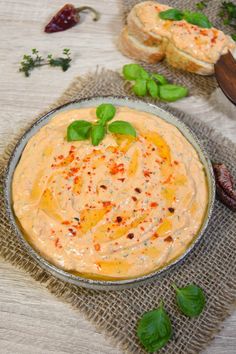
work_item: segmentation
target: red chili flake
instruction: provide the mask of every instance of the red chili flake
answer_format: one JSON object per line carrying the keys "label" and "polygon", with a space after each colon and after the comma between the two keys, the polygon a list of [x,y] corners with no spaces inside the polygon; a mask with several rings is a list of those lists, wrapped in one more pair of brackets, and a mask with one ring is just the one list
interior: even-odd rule
{"label": "red chili flake", "polygon": [[66,220],[60,223],[64,224],[62,225],[70,225],[71,222]]}
{"label": "red chili flake", "polygon": [[129,233],[127,236],[127,238],[132,239],[134,238],[134,234],[133,233]]}
{"label": "red chili flake", "polygon": [[173,238],[170,236],[167,237],[163,240],[166,242],[173,242]]}
{"label": "red chili flake", "polygon": [[56,238],[55,243],[55,247],[62,248],[62,245],[60,243],[59,238]]}
{"label": "red chili flake", "polygon": [[145,177],[151,177],[149,176],[153,173],[152,172],[148,170],[144,170],[143,173]]}
{"label": "red chili flake", "polygon": [[132,196],[132,200],[135,201],[137,201],[137,198],[134,196]]}
{"label": "red chili flake", "polygon": [[111,167],[110,169],[110,173],[113,175],[117,174],[118,173],[123,173],[124,171],[124,164],[122,163],[118,164],[114,163]]}
{"label": "red chili flake", "polygon": [[151,238],[151,240],[154,240],[158,238],[160,236],[156,233],[154,233]]}
{"label": "red chili flake", "polygon": [[175,160],[176,161],[173,161],[176,166],[177,164],[178,166],[179,162]]}
{"label": "red chili flake", "polygon": [[73,173],[77,173],[79,170],[79,168],[77,167],[74,167],[70,168],[70,171]]}
{"label": "red chili flake", "polygon": [[170,182],[172,178],[172,174],[171,176],[170,174],[166,180],[162,182],[162,184],[166,184]]}
{"label": "red chili flake", "polygon": [[170,213],[174,213],[175,211],[175,209],[171,207],[168,208],[168,209]]}
{"label": "red chili flake", "polygon": [[125,180],[125,178],[118,178],[119,181],[124,182]]}
{"label": "red chili flake", "polygon": [[103,203],[102,201],[103,207],[105,207],[111,206],[111,201],[104,201]]}
{"label": "red chili flake", "polygon": [[78,184],[79,182],[79,177],[77,175],[74,179],[74,184]]}
{"label": "red chili flake", "polygon": [[89,175],[92,173],[89,171],[86,173]]}
{"label": "red chili flake", "polygon": [[141,189],[139,188],[135,188],[134,190],[136,191],[134,192],[141,193]]}
{"label": "red chili flake", "polygon": [[68,228],[68,231],[74,236],[76,236],[76,231],[74,229],[70,228]]}
{"label": "red chili flake", "polygon": [[151,208],[154,208],[158,206],[158,203],[154,202],[151,202],[150,204]]}
{"label": "red chili flake", "polygon": [[70,190],[71,188],[71,186],[69,186],[68,185],[67,190]]}
{"label": "red chili flake", "polygon": [[51,229],[51,234],[55,234],[55,230]]}
{"label": "red chili flake", "polygon": [[143,232],[145,230],[143,226],[140,227],[140,228]]}
{"label": "red chili flake", "polygon": [[118,216],[117,215],[116,221],[119,223],[122,221],[122,217]]}
{"label": "red chili flake", "polygon": [[155,151],[157,149],[153,148],[152,147],[152,151]]}
{"label": "red chili flake", "polygon": [[100,185],[100,189],[101,188],[105,190],[108,188],[104,185]]}
{"label": "red chili flake", "polygon": [[101,247],[100,244],[96,243],[94,246],[94,247],[96,251],[100,251]]}
{"label": "red chili flake", "polygon": [[57,158],[61,160],[62,159],[65,157],[63,155],[59,155]]}

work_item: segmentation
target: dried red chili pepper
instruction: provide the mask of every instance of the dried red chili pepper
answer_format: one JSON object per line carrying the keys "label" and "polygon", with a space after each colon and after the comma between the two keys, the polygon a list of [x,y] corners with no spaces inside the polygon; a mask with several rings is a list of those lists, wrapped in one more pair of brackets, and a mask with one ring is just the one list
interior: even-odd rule
{"label": "dried red chili pepper", "polygon": [[68,29],[79,23],[80,19],[80,12],[87,10],[91,11],[94,15],[94,16],[93,20],[96,21],[100,18],[99,13],[91,7],[87,6],[83,6],[78,8],[71,4],[66,4],[61,8],[45,27],[44,31],[48,33],[52,33],[60,31],[63,31]]}
{"label": "dried red chili pepper", "polygon": [[222,201],[222,203],[226,205],[227,207],[233,211],[236,211],[236,190],[234,190],[233,181],[233,179],[227,167],[223,164],[217,163],[213,163],[213,168],[215,176],[216,184],[216,190],[218,198]]}

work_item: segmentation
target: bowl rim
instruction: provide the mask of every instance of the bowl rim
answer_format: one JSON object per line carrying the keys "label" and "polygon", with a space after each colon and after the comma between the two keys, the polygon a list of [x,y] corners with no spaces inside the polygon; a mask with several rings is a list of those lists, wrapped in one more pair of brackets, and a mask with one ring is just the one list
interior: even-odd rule
{"label": "bowl rim", "polygon": [[[60,279],[79,286],[100,290],[120,290],[125,288],[132,287],[148,282],[152,281],[157,277],[165,273],[183,261],[191,252],[199,242],[206,230],[213,211],[215,198],[215,180],[212,165],[209,157],[205,149],[194,132],[171,111],[179,112],[174,108],[170,107],[170,112],[160,105],[125,96],[107,95],[101,96],[94,96],[73,100],[62,105],[56,107],[41,116],[28,127],[18,140],[9,158],[5,172],[3,185],[5,206],[8,217],[12,228],[18,239],[29,255],[44,269]],[[57,267],[48,261],[35,250],[26,239],[17,223],[12,204],[12,196],[11,189],[14,170],[11,176],[11,166],[13,165],[15,169],[20,160],[22,154],[26,145],[31,138],[27,135],[42,122],[59,111],[70,106],[75,104],[86,103],[98,99],[123,101],[124,106],[126,102],[139,103],[144,106],[148,106],[153,110],[157,109],[170,117],[171,122],[160,116],[166,122],[175,126],[193,147],[196,152],[196,147],[188,140],[187,134],[191,137],[201,153],[201,157],[197,151],[199,157],[207,173],[207,179],[209,196],[207,210],[202,224],[197,234],[185,252],[178,257],[172,262],[161,268],[155,270],[147,274],[132,278],[111,280],[95,279],[88,278],[73,274]],[[20,156],[16,157],[18,150],[20,150]],[[154,112],[146,112],[154,115]],[[205,160],[205,164],[202,160],[202,156]],[[178,123],[177,127],[173,122]],[[36,134],[40,128],[32,135]],[[120,107],[122,104],[117,103]]]}

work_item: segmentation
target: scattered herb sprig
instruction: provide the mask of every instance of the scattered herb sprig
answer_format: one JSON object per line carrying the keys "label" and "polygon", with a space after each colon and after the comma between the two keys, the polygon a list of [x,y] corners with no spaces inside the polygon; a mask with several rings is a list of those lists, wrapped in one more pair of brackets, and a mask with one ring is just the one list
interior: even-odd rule
{"label": "scattered herb sprig", "polygon": [[39,55],[39,51],[38,50],[34,48],[32,51],[31,55],[24,55],[22,61],[21,60],[19,71],[23,73],[27,77],[29,77],[32,70],[39,67],[47,65],[54,67],[61,67],[63,71],[67,71],[70,66],[71,59],[70,54],[71,56],[70,49],[66,48],[63,50],[62,55],[64,56],[55,58],[50,54],[49,53],[46,59]]}
{"label": "scattered herb sprig", "polygon": [[196,25],[202,28],[209,28],[213,27],[207,16],[200,12],[181,11],[181,10],[173,8],[159,13],[159,17],[164,20],[170,20],[179,21],[184,20],[187,22],[191,24]]}
{"label": "scattered herb sprig", "polygon": [[109,103],[104,103],[99,105],[96,110],[97,122],[93,124],[90,122],[83,120],[77,120],[73,122],[68,126],[67,131],[67,141],[77,141],[86,140],[91,138],[92,145],[97,146],[103,139],[108,131],[115,134],[122,134],[131,136],[136,137],[136,132],[133,126],[129,122],[123,121],[114,121],[108,125],[107,123],[115,117],[116,111],[116,107]]}
{"label": "scattered herb sprig", "polygon": [[206,7],[207,9],[207,2],[205,1],[201,1],[197,3],[196,4],[196,8],[201,11],[205,9]]}
{"label": "scattered herb sprig", "polygon": [[134,85],[133,85],[132,89],[135,95],[143,97],[149,95],[153,98],[159,99],[165,101],[172,102],[180,99],[188,95],[188,90],[186,87],[178,85],[170,84],[167,79],[163,75],[156,73],[150,73],[145,70],[138,64],[128,64],[123,66],[123,75],[125,79],[130,81],[134,81]]}
{"label": "scattered herb sprig", "polygon": [[[144,313],[138,322],[137,327],[137,335],[140,341],[147,351],[151,353],[156,351],[160,349],[165,346],[172,336],[172,328],[171,321],[166,311],[165,310],[162,301],[161,304],[157,309]],[[176,291],[176,300],[179,310],[184,314],[189,317],[195,317],[199,315],[203,311],[205,304],[205,296],[203,290],[199,287],[193,284],[190,284],[182,288],[178,288],[175,284],[173,286]]]}
{"label": "scattered herb sprig", "polygon": [[226,25],[228,25],[235,29],[236,29],[236,4],[232,3],[234,2],[229,2],[223,1],[220,9],[219,16],[223,19],[223,23]]}

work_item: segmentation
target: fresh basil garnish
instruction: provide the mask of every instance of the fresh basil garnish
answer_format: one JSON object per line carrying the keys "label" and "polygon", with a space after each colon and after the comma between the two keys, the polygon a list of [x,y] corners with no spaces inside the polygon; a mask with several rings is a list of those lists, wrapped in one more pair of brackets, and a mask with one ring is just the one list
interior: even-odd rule
{"label": "fresh basil garnish", "polygon": [[85,140],[89,137],[92,124],[90,122],[83,120],[76,120],[69,125],[67,129],[67,141],[78,141]]}
{"label": "fresh basil garnish", "polygon": [[157,84],[155,80],[151,79],[152,80],[148,80],[147,83],[147,89],[149,93],[152,98],[157,98],[158,96],[159,89]]}
{"label": "fresh basil garnish", "polygon": [[110,124],[109,123],[108,130],[112,133],[119,134],[130,135],[136,137],[136,132],[134,128],[129,122],[123,121],[116,121]]}
{"label": "fresh basil garnish", "polygon": [[207,17],[207,16],[202,13],[194,12],[185,11],[184,14],[184,18],[187,22],[191,24],[196,25],[202,28],[211,28],[212,26],[212,25]]}
{"label": "fresh basil garnish", "polygon": [[123,75],[126,80],[146,79],[150,78],[148,72],[144,69],[138,64],[128,64],[123,66]]}
{"label": "fresh basil garnish", "polygon": [[92,144],[95,146],[99,145],[99,144],[103,139],[105,135],[106,131],[104,126],[100,124],[96,124],[92,126],[91,135]]}
{"label": "fresh basil garnish", "polygon": [[159,17],[164,20],[173,20],[178,21],[182,20],[184,15],[182,11],[181,11],[177,9],[174,8],[163,11],[159,13]]}
{"label": "fresh basil garnish", "polygon": [[111,104],[104,103],[104,104],[99,105],[96,110],[96,114],[99,120],[100,119],[102,123],[103,124],[104,124],[108,121],[109,121],[115,116],[116,110],[115,106]]}
{"label": "fresh basil garnish", "polygon": [[143,345],[147,351],[151,353],[156,351],[162,348],[168,341],[172,335],[172,328],[170,319],[163,306],[162,303],[159,308],[145,313],[141,318],[138,323],[137,332],[138,337]]}
{"label": "fresh basil garnish", "polygon": [[168,83],[168,81],[165,76],[162,75],[157,73],[153,73],[155,74],[152,74],[152,78],[154,78],[159,84],[163,85]]}
{"label": "fresh basil garnish", "polygon": [[188,95],[188,89],[185,87],[177,85],[170,84],[167,84],[159,86],[159,95],[162,100],[170,102],[173,102],[182,98]]}
{"label": "fresh basil garnish", "polygon": [[205,296],[203,290],[199,287],[195,285],[191,284],[186,286],[182,288],[178,288],[174,283],[173,286],[176,291],[176,298],[177,304],[179,308],[186,316],[190,317],[194,317],[199,315],[203,310],[205,306]]}
{"label": "fresh basil garnish", "polygon": [[182,11],[178,9],[173,9],[175,8],[160,12],[158,16],[162,19],[165,20],[170,20],[177,21],[184,20],[189,23],[204,28],[210,28],[213,26],[212,25],[207,17],[203,13],[186,11]]}
{"label": "fresh basil garnish", "polygon": [[147,94],[147,81],[143,79],[137,79],[133,87],[133,91],[135,94],[135,95],[143,97],[144,96]]}

